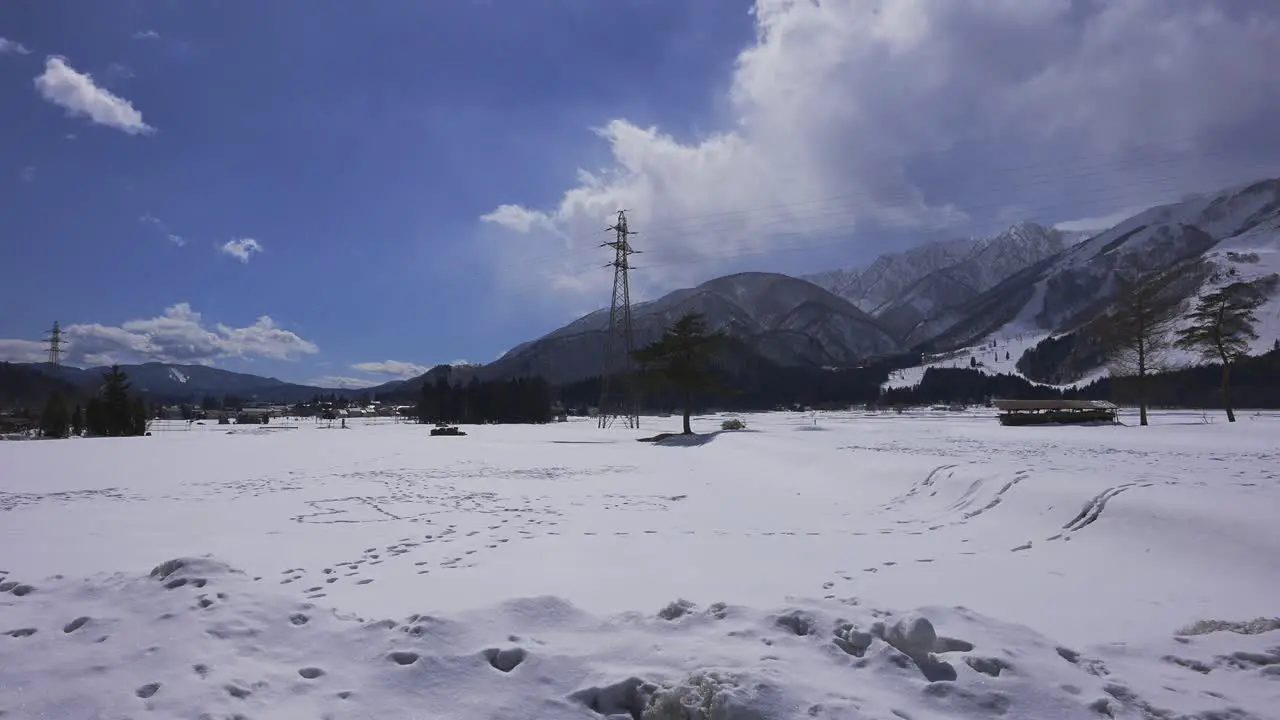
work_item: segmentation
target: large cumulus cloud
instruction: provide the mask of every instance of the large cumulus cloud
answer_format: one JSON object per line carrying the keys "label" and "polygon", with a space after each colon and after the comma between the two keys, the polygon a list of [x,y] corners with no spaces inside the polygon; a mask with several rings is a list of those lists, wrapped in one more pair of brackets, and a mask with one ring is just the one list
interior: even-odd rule
{"label": "large cumulus cloud", "polygon": [[1180,0],[757,0],[753,9],[757,37],[738,55],[728,91],[732,118],[715,134],[690,140],[614,118],[584,140],[609,144],[612,166],[586,172],[550,207],[526,207],[516,197],[483,216],[499,282],[564,300],[563,308],[586,309],[606,302],[609,274],[601,269],[601,232],[617,208],[629,208],[645,255],[638,259],[637,293],[650,295],[742,267],[765,267],[817,248],[837,248],[849,265],[864,262],[884,251],[935,237],[988,231],[1021,218],[1052,222],[1095,217],[1262,175],[1258,147],[1276,148],[1280,97],[1280,62],[1280,4]]}
{"label": "large cumulus cloud", "polygon": [[[280,360],[293,360],[319,352],[317,345],[291,331],[282,328],[269,316],[262,316],[246,327],[234,327],[219,323],[208,325],[202,316],[186,303],[179,303],[167,308],[158,317],[131,320],[117,326],[94,323],[69,325],[63,328],[65,343],[64,361],[73,365],[97,365],[153,361],[210,365],[223,358],[264,358]],[[18,339],[0,340],[0,356],[7,360],[35,362],[47,359],[46,346],[38,341]]]}

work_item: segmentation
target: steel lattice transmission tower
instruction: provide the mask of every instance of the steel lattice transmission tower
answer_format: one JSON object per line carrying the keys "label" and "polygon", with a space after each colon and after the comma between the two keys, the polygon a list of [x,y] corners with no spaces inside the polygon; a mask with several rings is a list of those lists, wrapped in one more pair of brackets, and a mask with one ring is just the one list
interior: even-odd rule
{"label": "steel lattice transmission tower", "polygon": [[56,367],[61,365],[62,345],[64,337],[63,331],[60,328],[58,321],[55,320],[52,328],[48,333],[46,340],[48,344],[48,362]]}
{"label": "steel lattice transmission tower", "polygon": [[628,428],[639,428],[638,399],[634,375],[632,318],[629,285],[630,256],[638,252],[631,247],[628,237],[637,233],[629,230],[624,210],[618,210],[616,224],[607,229],[615,233],[615,240],[600,245],[615,250],[614,260],[604,266],[614,268],[614,281],[602,373],[601,399],[599,405],[599,427],[608,428],[616,418],[624,418]]}

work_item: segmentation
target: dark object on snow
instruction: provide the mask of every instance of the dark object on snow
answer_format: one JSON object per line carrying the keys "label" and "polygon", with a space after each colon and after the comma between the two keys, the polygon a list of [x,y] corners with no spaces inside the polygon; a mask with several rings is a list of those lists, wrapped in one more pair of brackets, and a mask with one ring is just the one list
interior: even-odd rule
{"label": "dark object on snow", "polygon": [[433,428],[430,432],[430,436],[464,436],[467,434],[455,426],[442,426]]}
{"label": "dark object on snow", "polygon": [[1002,425],[1018,426],[1023,425],[1055,424],[1116,423],[1117,406],[1107,401],[1095,400],[1026,400],[996,399],[991,402],[1001,412],[998,418]]}

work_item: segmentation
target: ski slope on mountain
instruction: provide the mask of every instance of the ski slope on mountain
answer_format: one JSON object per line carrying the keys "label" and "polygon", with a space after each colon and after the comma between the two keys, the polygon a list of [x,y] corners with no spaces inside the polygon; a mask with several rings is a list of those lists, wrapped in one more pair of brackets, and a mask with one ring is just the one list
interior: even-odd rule
{"label": "ski slope on mountain", "polygon": [[[1048,384],[1027,378],[1017,367],[1017,363],[1022,354],[1050,336],[1044,333],[1015,333],[1008,336],[988,338],[981,344],[929,357],[920,365],[893,371],[887,381],[881,384],[882,389],[911,387],[919,384],[928,368],[948,368],[973,369],[987,375],[1010,374],[1044,385]],[[1072,383],[1052,386],[1064,388],[1085,386],[1108,373],[1107,368],[1103,367]]]}
{"label": "ski slope on mountain", "polygon": [[[1255,312],[1256,320],[1254,329],[1258,336],[1249,342],[1249,354],[1260,354],[1271,350],[1280,339],[1280,218],[1222,242],[1206,255],[1206,260],[1225,276],[1221,281],[1207,283],[1187,305],[1192,308],[1198,300],[1227,282],[1239,281],[1263,283],[1272,289],[1267,302]],[[1174,367],[1191,365],[1205,361],[1202,356],[1186,350],[1172,348],[1164,354],[1163,364]],[[1183,323],[1174,328],[1174,333],[1184,327]]]}
{"label": "ski slope on mountain", "polygon": [[[346,431],[305,421],[286,427],[195,426],[142,438],[0,443],[0,513],[7,542],[0,544],[0,711],[11,718],[253,717],[593,718],[1078,718],[1211,717],[1262,720],[1280,703],[1280,621],[1275,620],[1280,493],[1280,416],[1249,413],[1232,426],[1193,414],[1155,414],[1153,427],[1004,428],[986,412],[746,416],[748,431],[705,435],[697,445],[658,446],[633,441],[670,421],[645,418],[645,431],[599,430],[589,421],[538,427],[475,426],[466,437],[428,438],[425,427],[351,420]],[[700,417],[694,427],[709,432],[720,420]]]}
{"label": "ski slope on mountain", "polygon": [[1120,270],[1142,273],[1165,269],[1177,263],[1232,244],[1237,237],[1257,238],[1273,233],[1280,222],[1280,180],[1268,180],[1238,187],[1145,211],[1063,253],[1038,275],[1033,296],[1004,328],[1003,333],[1055,329],[1091,304],[1112,292],[1116,273]]}

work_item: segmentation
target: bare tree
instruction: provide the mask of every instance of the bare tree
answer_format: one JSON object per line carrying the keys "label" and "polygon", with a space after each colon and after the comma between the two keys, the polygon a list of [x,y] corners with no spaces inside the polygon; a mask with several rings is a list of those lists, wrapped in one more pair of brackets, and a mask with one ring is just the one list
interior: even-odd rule
{"label": "bare tree", "polygon": [[1148,395],[1147,378],[1150,373],[1162,369],[1165,354],[1173,342],[1173,331],[1182,310],[1182,303],[1175,287],[1176,276],[1167,274],[1156,276],[1143,276],[1133,275],[1121,277],[1110,315],[1104,321],[1103,337],[1106,347],[1112,376],[1131,376],[1136,378],[1141,426],[1148,425]]}
{"label": "bare tree", "polygon": [[1178,333],[1177,345],[1182,348],[1199,352],[1205,360],[1216,360],[1222,363],[1221,391],[1228,422],[1235,422],[1230,393],[1230,372],[1232,364],[1248,354],[1250,341],[1259,338],[1254,327],[1257,321],[1255,312],[1266,300],[1266,295],[1256,283],[1236,280],[1202,297],[1189,317],[1191,324]]}

